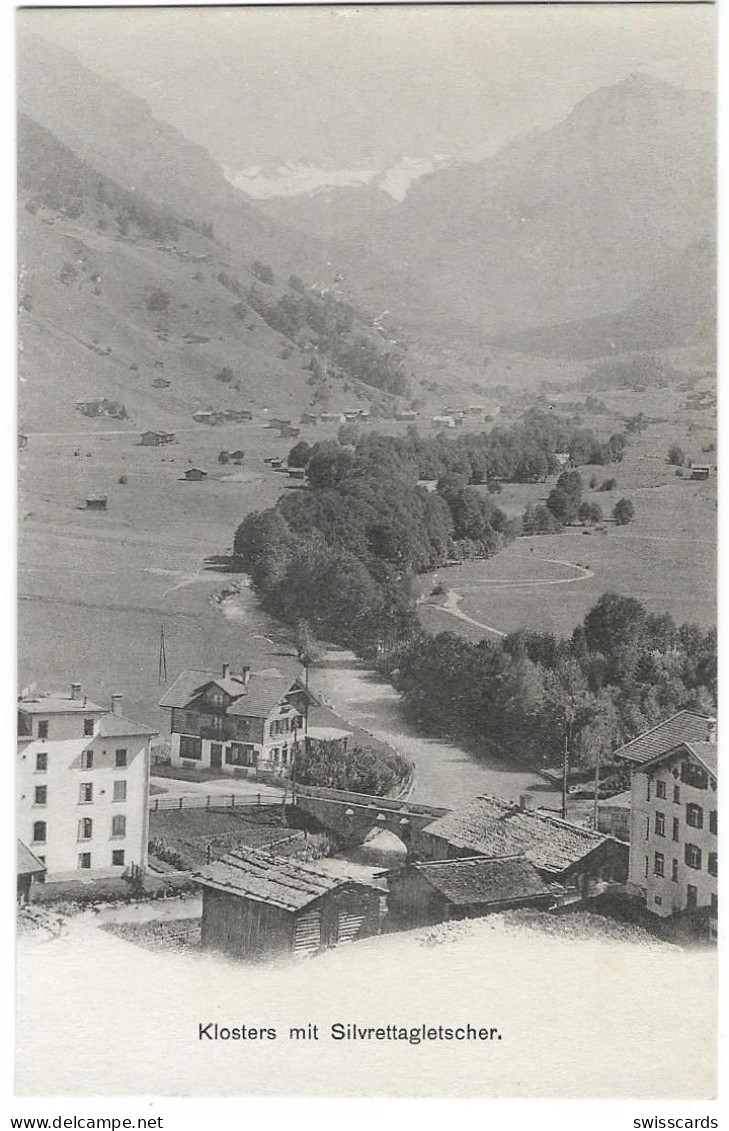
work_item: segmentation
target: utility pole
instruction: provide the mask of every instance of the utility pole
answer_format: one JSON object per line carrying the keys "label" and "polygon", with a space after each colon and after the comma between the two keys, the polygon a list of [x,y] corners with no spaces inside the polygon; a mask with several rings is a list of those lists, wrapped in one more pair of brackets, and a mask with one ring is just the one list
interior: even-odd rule
{"label": "utility pole", "polygon": [[158,684],[167,683],[167,667],[164,628],[161,624],[159,649],[158,672]]}
{"label": "utility pole", "polygon": [[594,791],[593,822],[594,830],[598,829],[599,808],[598,804],[599,796],[599,782],[600,760],[600,748],[598,744],[596,756],[595,770]]}
{"label": "utility pole", "polygon": [[568,735],[565,731],[564,740],[562,774],[562,800],[561,813],[562,819],[567,820],[567,797],[569,766],[569,756]]}

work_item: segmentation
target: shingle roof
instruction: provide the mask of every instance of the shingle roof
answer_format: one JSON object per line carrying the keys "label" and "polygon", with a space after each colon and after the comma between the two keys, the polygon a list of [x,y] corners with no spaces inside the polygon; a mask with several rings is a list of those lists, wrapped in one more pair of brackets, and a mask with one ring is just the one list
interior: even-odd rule
{"label": "shingle roof", "polygon": [[656,756],[644,765],[652,765],[660,762],[665,758],[678,754],[682,751],[687,751],[694,755],[716,779],[718,772],[718,749],[715,742],[705,741],[696,741],[678,743],[666,751]]}
{"label": "shingle roof", "polygon": [[101,718],[98,734],[100,737],[153,736],[159,733],[157,730],[125,718],[112,712],[109,712]]}
{"label": "shingle roof", "polygon": [[257,901],[275,905],[289,911],[299,910],[348,881],[346,877],[334,877],[307,864],[254,849],[240,848],[195,874],[194,879],[201,885]]}
{"label": "shingle roof", "polygon": [[444,839],[455,848],[474,851],[489,857],[522,854],[541,871],[558,874],[572,867],[597,848],[615,839],[607,835],[578,826],[546,813],[521,809],[517,804],[483,794],[465,807],[438,818],[424,829],[424,833]]}
{"label": "shingle roof", "polygon": [[243,693],[228,709],[228,714],[234,716],[242,715],[266,718],[275,708],[283,697],[293,688],[297,677],[289,675],[261,673],[253,673],[244,689]]}
{"label": "shingle roof", "polygon": [[714,720],[710,717],[690,710],[682,710],[645,732],[614,752],[614,757],[627,760],[639,764],[652,760],[683,742],[703,742],[707,736],[709,724]]}
{"label": "shingle roof", "polygon": [[230,696],[236,697],[244,692],[245,686],[243,681],[232,677],[225,678],[218,672],[194,669],[187,669],[180,674],[171,686],[165,693],[159,703],[160,707],[169,707],[184,708],[192,699],[211,683],[215,683],[222,687]]}
{"label": "shingle roof", "polygon": [[25,875],[41,873],[46,871],[46,867],[30,849],[19,839],[17,839],[17,875]]}
{"label": "shingle roof", "polygon": [[552,889],[541,877],[533,865],[523,855],[497,858],[473,857],[460,860],[416,863],[405,867],[416,870],[428,884],[443,895],[450,903],[461,906],[514,902],[518,900],[548,896]]}
{"label": "shingle roof", "polygon": [[632,800],[632,790],[627,790],[618,794],[599,800],[598,804],[599,808],[615,808],[630,809]]}

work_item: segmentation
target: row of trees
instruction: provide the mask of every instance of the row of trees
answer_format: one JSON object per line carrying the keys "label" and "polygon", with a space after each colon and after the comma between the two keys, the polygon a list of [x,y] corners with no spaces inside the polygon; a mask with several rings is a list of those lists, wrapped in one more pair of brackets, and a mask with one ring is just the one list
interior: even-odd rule
{"label": "row of trees", "polygon": [[592,766],[597,756],[606,761],[613,750],[675,711],[687,707],[711,712],[716,704],[717,657],[716,632],[704,632],[694,624],[676,625],[669,615],[651,615],[639,601],[608,592],[596,603],[569,639],[547,633],[515,632],[502,642],[481,641],[473,643],[456,634],[417,635],[380,664],[403,697],[405,708],[416,723],[432,734],[458,736],[478,745],[485,752],[491,750],[536,764],[557,765],[566,740],[573,765]]}

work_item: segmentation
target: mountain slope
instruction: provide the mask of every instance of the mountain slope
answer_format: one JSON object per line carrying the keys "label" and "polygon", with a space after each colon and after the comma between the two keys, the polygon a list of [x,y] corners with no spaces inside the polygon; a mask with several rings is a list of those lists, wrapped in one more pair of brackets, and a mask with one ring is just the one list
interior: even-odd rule
{"label": "mountain slope", "polygon": [[546,357],[585,359],[639,351],[714,344],[716,322],[716,245],[711,239],[697,241],[675,256],[664,273],[654,280],[644,293],[625,309],[617,313],[527,330],[520,333],[493,338],[493,343],[501,348]]}
{"label": "mountain slope", "polygon": [[640,294],[677,253],[714,231],[714,120],[712,96],[700,91],[682,90],[637,73],[617,85],[598,90],[580,102],[562,124],[521,138],[480,164],[437,171],[417,183],[397,209],[348,238],[351,262],[386,258],[401,263],[410,283],[436,294],[443,312],[495,332],[570,320],[621,309]]}

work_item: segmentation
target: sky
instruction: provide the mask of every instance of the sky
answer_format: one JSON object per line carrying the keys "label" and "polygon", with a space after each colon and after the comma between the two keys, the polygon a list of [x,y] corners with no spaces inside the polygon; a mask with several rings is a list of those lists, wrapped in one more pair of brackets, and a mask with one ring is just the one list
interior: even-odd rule
{"label": "sky", "polygon": [[437,153],[464,160],[485,155],[516,134],[563,119],[580,98],[639,69],[684,87],[714,88],[715,11],[710,4],[611,4],[346,7],[25,10],[18,15],[22,25],[74,52],[87,66],[147,99],[154,113],[206,147],[221,164],[233,170],[260,164],[305,162],[331,168],[387,167],[404,155],[425,158]]}

